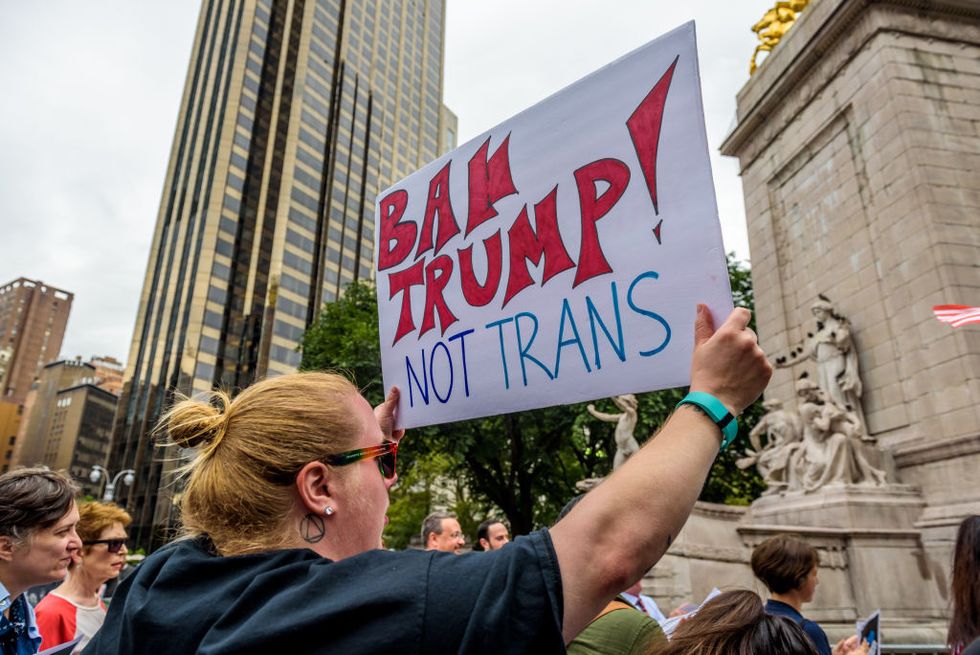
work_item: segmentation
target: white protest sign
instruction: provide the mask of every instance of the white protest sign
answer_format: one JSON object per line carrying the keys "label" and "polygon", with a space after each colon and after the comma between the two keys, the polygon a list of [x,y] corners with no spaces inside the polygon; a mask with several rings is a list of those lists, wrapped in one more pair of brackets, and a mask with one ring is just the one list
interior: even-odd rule
{"label": "white protest sign", "polygon": [[376,274],[383,373],[385,388],[400,386],[399,426],[414,427],[688,384],[696,303],[707,303],[717,322],[728,316],[732,302],[708,156],[693,23],[688,23],[583,79],[431,163],[379,194],[376,209]]}

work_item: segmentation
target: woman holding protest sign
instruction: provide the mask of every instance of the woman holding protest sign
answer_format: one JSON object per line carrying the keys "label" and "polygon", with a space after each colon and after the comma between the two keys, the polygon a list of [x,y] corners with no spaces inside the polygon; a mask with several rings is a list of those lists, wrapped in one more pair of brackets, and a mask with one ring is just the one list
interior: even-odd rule
{"label": "woman holding protest sign", "polygon": [[[393,429],[397,389],[374,411],[346,379],[326,373],[303,373],[264,380],[242,391],[234,400],[216,391],[209,401],[183,400],[162,422],[174,443],[197,450],[180,501],[187,538],[154,553],[117,590],[106,622],[85,653],[287,652],[559,652],[619,592],[651,567],[665,551],[689,515],[720,445],[722,432],[711,414],[688,403],[681,405],[661,431],[553,528],[515,539],[507,548],[485,554],[456,556],[430,551],[387,552],[379,549],[390,488],[397,480],[395,460],[402,433]],[[748,325],[749,312],[737,308],[716,332],[706,306],[698,306],[690,387],[736,416],[760,395],[772,370]]]}

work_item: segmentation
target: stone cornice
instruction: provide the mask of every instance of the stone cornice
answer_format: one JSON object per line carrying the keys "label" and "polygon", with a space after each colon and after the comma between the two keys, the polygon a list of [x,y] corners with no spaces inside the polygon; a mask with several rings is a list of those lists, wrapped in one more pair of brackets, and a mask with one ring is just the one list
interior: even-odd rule
{"label": "stone cornice", "polygon": [[740,520],[749,508],[745,506],[727,505],[702,501],[697,501],[691,513],[709,517],[735,521]]}
{"label": "stone cornice", "polygon": [[902,468],[951,459],[980,452],[980,434],[973,434],[947,438],[939,440],[930,440],[896,447],[893,452],[896,466]]}
{"label": "stone cornice", "polygon": [[667,554],[690,559],[701,559],[714,561],[748,563],[750,559],[750,552],[744,548],[704,544],[684,543],[677,542],[668,549]]}
{"label": "stone cornice", "polygon": [[[838,47],[839,43],[872,8],[889,7],[980,21],[980,6],[973,0],[820,0],[805,10],[794,26],[738,94],[738,123],[721,145],[721,153],[730,156],[740,156],[758,129],[771,118],[793,88],[800,84],[824,58]],[[862,43],[879,31],[888,27],[879,24],[861,39]],[[923,20],[921,34],[932,37],[928,32],[929,23]]]}
{"label": "stone cornice", "polygon": [[789,533],[812,538],[824,538],[845,540],[853,538],[918,539],[921,533],[917,530],[888,529],[842,528],[827,528],[821,527],[754,524],[739,526],[736,530],[743,535],[756,535],[785,534]]}

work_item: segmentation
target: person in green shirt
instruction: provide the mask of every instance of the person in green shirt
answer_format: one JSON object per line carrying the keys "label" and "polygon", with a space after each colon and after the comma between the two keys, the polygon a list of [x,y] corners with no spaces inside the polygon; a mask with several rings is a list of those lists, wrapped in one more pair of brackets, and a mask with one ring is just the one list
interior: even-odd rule
{"label": "person in green shirt", "polygon": [[568,655],[639,655],[656,653],[668,644],[662,629],[657,622],[631,605],[622,596],[617,596],[567,647]]}
{"label": "person in green shirt", "polygon": [[[572,655],[639,655],[655,653],[667,645],[666,636],[657,621],[638,609],[619,594],[567,645],[567,654]],[[559,520],[568,515],[571,511],[586,495],[582,494],[571,499],[559,513]]]}

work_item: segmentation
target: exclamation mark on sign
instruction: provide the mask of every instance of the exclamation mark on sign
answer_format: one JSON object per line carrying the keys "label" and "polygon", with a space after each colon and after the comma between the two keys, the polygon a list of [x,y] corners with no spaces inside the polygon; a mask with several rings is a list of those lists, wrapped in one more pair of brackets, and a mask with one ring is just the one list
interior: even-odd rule
{"label": "exclamation mark on sign", "polygon": [[[673,73],[679,58],[678,56],[635,110],[626,122],[648,188],[655,213],[659,215],[656,176],[658,146],[665,104]],[[653,230],[654,235],[661,244],[661,232],[663,220],[661,219]]]}

